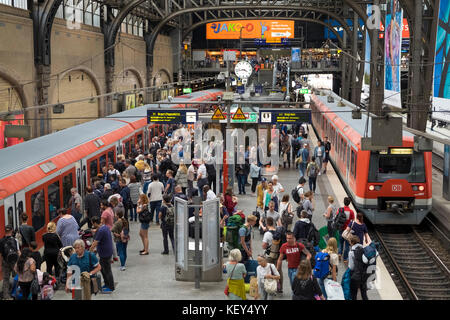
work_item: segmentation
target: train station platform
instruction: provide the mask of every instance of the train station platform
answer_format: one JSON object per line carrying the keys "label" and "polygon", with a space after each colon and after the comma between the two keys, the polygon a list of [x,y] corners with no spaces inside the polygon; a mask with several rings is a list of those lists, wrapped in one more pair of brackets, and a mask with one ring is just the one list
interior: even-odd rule
{"label": "train station platform", "polygon": [[[226,283],[225,274],[220,282],[201,282],[200,289],[194,289],[194,282],[175,281],[175,258],[172,251],[167,255],[161,255],[162,247],[162,236],[161,229],[156,225],[152,225],[149,230],[150,255],[146,256],[140,256],[139,251],[142,247],[141,241],[138,235],[140,224],[136,222],[131,222],[131,240],[128,246],[127,270],[119,271],[118,261],[113,264],[114,280],[117,284],[116,289],[112,294],[100,294],[93,296],[93,300],[222,300],[227,299],[223,293]],[[339,205],[343,205],[343,200],[346,195],[331,165],[329,165],[327,173],[319,176],[314,203],[313,223],[319,229],[327,224],[323,215],[326,208],[328,195],[333,196]],[[377,264],[379,270],[378,274],[380,278],[379,289],[368,290],[368,295],[370,300],[397,300],[402,298],[379,257]],[[288,195],[298,183],[299,174],[297,169],[281,169],[278,173],[279,180]],[[255,210],[257,197],[251,196],[250,187],[247,187],[247,195],[239,195],[237,209],[242,209],[247,216]],[[284,284],[284,294],[277,294],[276,300],[291,300],[291,291],[287,274],[287,262],[283,262]],[[262,243],[262,237],[255,227],[252,237],[254,259],[259,254],[263,254]],[[71,300],[71,295],[61,290],[57,290],[54,300]],[[346,269],[342,261],[338,268],[338,280],[340,281]],[[312,143],[316,145],[316,139],[310,129]],[[293,209],[297,205],[292,201]],[[295,216],[294,223],[299,219]],[[247,295],[248,299],[254,299]],[[226,257],[223,262],[227,262]]]}

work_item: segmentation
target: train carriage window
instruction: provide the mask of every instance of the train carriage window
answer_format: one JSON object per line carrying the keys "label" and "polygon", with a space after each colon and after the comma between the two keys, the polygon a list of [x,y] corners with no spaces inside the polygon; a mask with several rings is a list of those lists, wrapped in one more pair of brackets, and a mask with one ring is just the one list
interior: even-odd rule
{"label": "train carriage window", "polygon": [[108,152],[108,163],[115,163],[114,150],[112,150]]}
{"label": "train carriage window", "polygon": [[13,220],[14,222],[14,211],[13,207],[9,207],[7,211],[7,216],[8,220],[7,223],[11,225],[15,224],[14,223]]}
{"label": "train carriage window", "polygon": [[354,150],[351,150],[351,174],[354,178],[355,177],[356,169],[356,155]]}
{"label": "train carriage window", "polygon": [[137,144],[138,144],[141,149],[143,146],[142,139],[143,141],[143,136],[142,134],[138,134],[137,137]]}
{"label": "train carriage window", "polygon": [[45,223],[45,200],[44,189],[41,189],[41,190],[35,193],[31,196],[32,218],[32,225],[35,231],[37,231],[44,227]]}
{"label": "train carriage window", "polygon": [[90,177],[92,178],[97,176],[99,172],[98,171],[98,163],[97,159],[95,159],[91,161],[89,165],[90,169]]}
{"label": "train carriage window", "polygon": [[17,208],[19,216],[24,212],[24,208],[23,201],[19,201]]}
{"label": "train carriage window", "polygon": [[101,168],[107,165],[106,160],[106,154],[104,154],[100,156],[99,160],[100,166],[100,171],[101,169]]}
{"label": "train carriage window", "polygon": [[63,207],[66,208],[68,207],[69,201],[72,196],[70,191],[73,186],[73,177],[72,173],[70,173],[63,177]]}
{"label": "train carriage window", "polygon": [[129,140],[125,142],[125,156],[128,157],[128,155],[131,151],[131,140]]}
{"label": "train carriage window", "polygon": [[60,183],[61,182],[57,181],[48,186],[48,200],[50,221],[56,218],[57,216],[57,210],[60,209]]}

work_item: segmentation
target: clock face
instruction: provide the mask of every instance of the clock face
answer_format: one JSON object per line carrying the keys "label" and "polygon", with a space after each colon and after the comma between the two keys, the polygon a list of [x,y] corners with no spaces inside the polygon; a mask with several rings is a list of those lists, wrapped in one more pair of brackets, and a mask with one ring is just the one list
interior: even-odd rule
{"label": "clock face", "polygon": [[235,67],[235,73],[238,77],[242,79],[246,79],[250,77],[252,73],[253,68],[251,64],[249,62],[245,61],[241,61],[237,63]]}

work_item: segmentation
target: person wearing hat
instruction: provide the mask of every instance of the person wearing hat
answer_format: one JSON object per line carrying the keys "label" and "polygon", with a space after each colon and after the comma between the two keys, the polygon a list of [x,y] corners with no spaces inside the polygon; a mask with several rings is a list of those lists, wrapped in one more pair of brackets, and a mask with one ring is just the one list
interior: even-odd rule
{"label": "person wearing hat", "polygon": [[[10,278],[14,269],[14,265],[20,255],[19,245],[17,241],[13,236],[13,229],[12,225],[5,225],[5,234],[4,238],[0,239],[0,255],[3,277],[3,300],[11,300],[10,291],[11,293],[10,284]],[[7,247],[11,253],[7,255]],[[16,251],[16,254],[13,254],[13,251]]]}

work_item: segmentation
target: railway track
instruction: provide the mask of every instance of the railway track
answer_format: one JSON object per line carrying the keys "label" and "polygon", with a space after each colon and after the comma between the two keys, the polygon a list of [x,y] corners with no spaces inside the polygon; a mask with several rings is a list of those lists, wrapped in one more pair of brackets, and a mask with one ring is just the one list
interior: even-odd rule
{"label": "railway track", "polygon": [[444,164],[444,157],[438,153],[434,152],[432,154],[432,166],[437,170],[440,172],[443,172]]}
{"label": "railway track", "polygon": [[390,272],[398,288],[404,299],[419,300],[446,300],[450,299],[450,254],[435,237],[430,229],[426,224],[430,223],[426,221],[423,225],[418,227],[404,226],[377,226],[374,230],[374,234],[382,246],[380,253]]}

